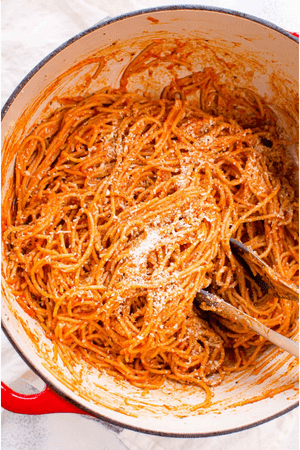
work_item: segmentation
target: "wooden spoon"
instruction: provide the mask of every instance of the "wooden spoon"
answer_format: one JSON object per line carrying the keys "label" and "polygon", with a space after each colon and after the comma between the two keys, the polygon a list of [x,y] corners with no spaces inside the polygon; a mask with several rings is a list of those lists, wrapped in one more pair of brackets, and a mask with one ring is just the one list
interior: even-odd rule
{"label": "wooden spoon", "polygon": [[195,297],[194,302],[196,306],[200,307],[203,302],[211,307],[211,310],[222,316],[251,329],[280,348],[299,358],[299,344],[292,340],[280,334],[260,323],[257,319],[253,318],[239,310],[221,298],[204,290],[200,290]]}
{"label": "wooden spoon", "polygon": [[[276,271],[269,266],[261,259],[257,255],[254,251],[239,241],[232,238],[230,238],[230,242],[233,254],[237,257],[242,257],[243,261],[239,258],[238,259],[248,273],[257,283],[261,288],[264,294],[271,290],[275,296],[299,302],[299,287],[288,280],[283,279]],[[257,273],[254,275],[248,262],[257,269]]]}

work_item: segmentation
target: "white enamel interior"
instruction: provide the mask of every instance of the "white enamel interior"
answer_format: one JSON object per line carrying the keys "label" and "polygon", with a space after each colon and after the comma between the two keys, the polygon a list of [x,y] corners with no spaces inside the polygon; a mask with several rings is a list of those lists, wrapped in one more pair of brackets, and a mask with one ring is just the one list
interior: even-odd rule
{"label": "white enamel interior", "polygon": [[[37,71],[17,95],[8,110],[2,122],[2,139],[19,138],[27,132],[53,96],[72,92],[72,87],[90,67],[81,69],[76,78],[66,77],[39,106],[32,110],[33,114],[16,136],[14,128],[24,111],[32,105],[47,86],[74,64],[95,52],[107,54],[117,48],[120,56],[109,63],[107,69],[90,88],[89,93],[105,84],[117,86],[119,76],[129,60],[131,51],[143,48],[153,37],[166,38],[204,38],[214,45],[217,52],[224,52],[224,48],[241,63],[240,83],[246,85],[250,82],[261,94],[283,106],[291,91],[297,89],[298,65],[298,44],[287,36],[262,24],[237,16],[221,12],[192,9],[147,12],[110,23],[95,30],[75,41],[59,52]],[[168,384],[158,391],[151,391],[143,397],[140,390],[126,384],[118,382],[105,375],[100,377],[93,371],[83,369],[82,383],[76,383],[66,368],[61,365],[55,369],[51,365],[51,345],[38,324],[26,315],[14,300],[8,289],[4,289],[2,318],[5,329],[19,350],[44,379],[66,396],[104,418],[130,428],[140,429],[146,432],[170,435],[209,435],[226,433],[249,427],[268,420],[296,406],[298,397],[295,389],[289,389],[270,398],[235,408],[225,408],[231,403],[253,398],[273,388],[283,386],[297,380],[297,367],[292,368],[293,359],[278,351],[272,364],[278,364],[278,372],[257,383],[262,377],[249,372],[214,389],[214,401],[220,401],[219,407],[202,414],[190,413],[188,406],[202,402],[202,393],[195,387],[180,387],[174,384]],[[147,88],[155,94],[166,81],[161,78]],[[269,82],[274,74],[279,80],[280,92],[275,92]],[[68,388],[56,378],[58,372],[74,386],[74,390]],[[253,76],[242,76],[252,64],[255,68]],[[198,70],[210,60],[200,59],[195,63]],[[38,349],[32,342],[32,336],[37,337]],[[158,24],[148,20],[149,16],[158,19]],[[26,326],[32,330],[31,339],[26,332]],[[7,170],[7,178],[11,176],[12,170]],[[289,129],[289,123],[284,123],[285,128]],[[263,373],[267,374],[269,368],[265,368]],[[50,373],[49,368],[55,372]]]}

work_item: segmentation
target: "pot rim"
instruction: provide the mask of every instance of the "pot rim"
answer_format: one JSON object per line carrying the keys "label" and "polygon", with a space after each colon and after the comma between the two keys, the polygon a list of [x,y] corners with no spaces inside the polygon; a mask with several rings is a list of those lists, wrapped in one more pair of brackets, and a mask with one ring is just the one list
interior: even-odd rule
{"label": "pot rim", "polygon": [[[22,350],[18,347],[10,333],[6,328],[2,318],[1,325],[4,333],[16,351],[35,374],[49,387],[57,394],[65,400],[83,411],[89,413],[94,420],[101,421],[124,429],[129,429],[133,431],[151,435],[156,435],[164,437],[185,438],[194,438],[218,436],[230,434],[250,429],[263,424],[280,417],[299,406],[299,401],[295,402],[285,409],[266,418],[233,428],[210,432],[188,433],[178,433],[155,431],[136,426],[129,425],[120,421],[115,420],[98,413],[96,413],[91,409],[84,406],[79,402],[70,398],[58,387],[44,375],[40,373],[38,369],[31,361]],[[124,420],[126,421],[126,416],[124,416]]]}
{"label": "pot rim", "polygon": [[[265,19],[261,19],[251,15],[230,9],[198,5],[170,5],[160,7],[146,8],[126,13],[110,18],[105,19],[91,27],[77,34],[59,46],[40,61],[21,81],[9,97],[2,108],[1,113],[1,121],[3,120],[10,107],[22,89],[41,68],[60,52],[78,40],[94,31],[112,23],[118,22],[131,17],[162,11],[183,10],[190,10],[207,11],[232,15],[244,19],[246,19],[272,29],[286,36],[299,44],[299,39],[292,34]],[[288,407],[266,418],[233,428],[217,431],[193,433],[177,433],[148,430],[138,426],[134,426],[126,424],[126,415],[123,422],[115,420],[95,412],[69,397],[58,387],[44,375],[40,373],[38,368],[33,364],[22,349],[15,342],[7,327],[3,318],[1,320],[1,326],[6,336],[16,351],[35,374],[39,376],[51,389],[67,401],[84,411],[88,412],[95,420],[99,420],[121,428],[152,435],[181,438],[193,438],[219,436],[229,434],[248,429],[258,426],[277,418],[291,411],[299,406],[299,401],[296,401]]]}
{"label": "pot rim", "polygon": [[166,6],[147,8],[125,13],[114,17],[102,20],[98,23],[77,34],[56,48],[45,57],[25,76],[12,93],[5,103],[1,110],[1,122],[18,94],[34,75],[36,73],[49,61],[56,55],[76,41],[90,33],[109,24],[123,20],[128,18],[153,12],[179,10],[200,10],[226,14],[231,15],[252,21],[272,29],[286,36],[299,44],[299,38],[290,33],[278,26],[264,19],[234,10],[223,8],[198,5],[169,5],[171,6]]}

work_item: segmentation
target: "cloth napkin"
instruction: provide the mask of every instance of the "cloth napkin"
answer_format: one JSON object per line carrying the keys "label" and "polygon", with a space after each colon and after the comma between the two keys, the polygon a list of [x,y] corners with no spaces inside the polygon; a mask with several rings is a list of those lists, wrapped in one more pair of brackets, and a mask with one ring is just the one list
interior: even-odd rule
{"label": "cloth napkin", "polygon": [[[49,450],[55,448],[62,450],[125,450],[162,450],[166,449],[235,450],[255,448],[257,450],[297,450],[299,445],[298,408],[277,419],[252,429],[223,436],[205,438],[189,439],[159,437],[111,427],[83,416],[67,414],[57,414],[36,417],[19,415],[2,411],[2,450]],[[3,0],[2,5],[2,78],[1,101],[3,105],[16,86],[31,69],[53,50],[69,38],[107,17],[143,8],[174,4],[198,4],[199,1],[167,0]],[[251,0],[207,0],[201,3],[210,6],[216,6],[248,13],[270,21],[290,31],[299,31],[298,16],[299,7],[297,0]],[[1,346],[2,354],[2,378],[8,385],[17,389],[23,381],[37,389],[41,389],[42,383],[17,354],[2,332]]]}

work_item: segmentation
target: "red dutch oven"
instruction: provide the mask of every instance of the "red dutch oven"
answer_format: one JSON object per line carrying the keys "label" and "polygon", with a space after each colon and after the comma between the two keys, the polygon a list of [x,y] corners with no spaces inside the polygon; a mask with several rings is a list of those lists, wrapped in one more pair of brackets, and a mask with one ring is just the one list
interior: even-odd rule
{"label": "red dutch oven", "polygon": [[[48,111],[51,100],[58,96],[72,94],[75,86],[81,85],[88,75],[95,72],[94,56],[103,56],[110,62],[100,76],[87,87],[86,93],[93,92],[105,85],[117,86],[120,75],[130,60],[130,53],[140,51],[155,38],[189,40],[199,43],[199,53],[195,52],[194,59],[195,71],[213,63],[212,56],[235,62],[235,70],[241,85],[254,88],[281,111],[288,107],[289,98],[298,91],[298,38],[272,24],[244,14],[221,9],[192,6],[176,6],[151,9],[123,15],[106,21],[81,33],[59,47],[36,66],[18,86],[3,108],[2,130],[3,146],[3,166],[2,170],[3,194],[11,176],[14,162],[13,143],[22,138],[43,112]],[[41,414],[63,412],[89,414],[119,426],[143,432],[168,436],[193,437],[220,435],[252,427],[270,420],[287,412],[298,406],[297,381],[297,366],[294,359],[285,353],[278,351],[275,358],[257,374],[250,370],[235,376],[214,389],[213,405],[200,415],[191,407],[202,401],[202,393],[194,386],[182,386],[168,381],[161,389],[145,393],[125,382],[120,382],[105,374],[100,374],[83,365],[78,367],[79,381],[75,380],[60,360],[54,365],[52,345],[37,322],[26,314],[16,301],[3,277],[2,326],[11,343],[28,365],[47,385],[43,392],[33,395],[21,395],[2,385],[2,406],[11,411],[24,414]],[[146,88],[154,95],[166,84],[166,79],[162,76]],[[271,350],[266,350],[260,359],[261,364]],[[283,127],[289,128],[290,124],[282,117]],[[289,153],[295,158],[295,148]],[[5,256],[2,269],[5,274]]]}

